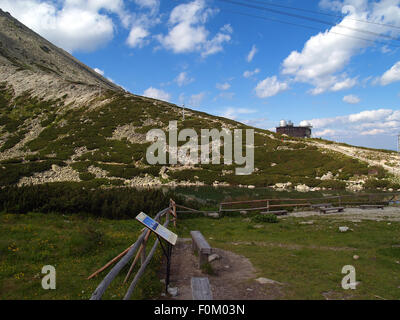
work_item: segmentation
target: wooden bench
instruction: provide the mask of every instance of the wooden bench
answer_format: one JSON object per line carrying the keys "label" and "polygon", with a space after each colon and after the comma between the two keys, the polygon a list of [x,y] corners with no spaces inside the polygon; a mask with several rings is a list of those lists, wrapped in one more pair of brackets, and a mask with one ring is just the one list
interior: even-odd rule
{"label": "wooden bench", "polygon": [[208,262],[208,256],[212,253],[212,249],[206,240],[203,236],[199,231],[192,231],[190,232],[192,239],[192,246],[193,252],[197,252],[199,256],[199,267],[201,268],[202,265]]}
{"label": "wooden bench", "polygon": [[213,300],[213,298],[210,286],[209,279],[206,277],[193,277],[191,278],[191,282],[192,296],[193,300]]}
{"label": "wooden bench", "polygon": [[344,211],[344,207],[328,207],[324,208],[320,207],[321,208],[318,208],[320,212],[326,214],[328,212],[333,211],[342,212]]}
{"label": "wooden bench", "polygon": [[322,203],[320,204],[315,204],[311,205],[311,208],[315,210],[319,210],[319,208],[325,208],[332,207],[332,204],[328,203]]}
{"label": "wooden bench", "polygon": [[260,212],[261,215],[273,214],[278,215],[287,215],[288,211],[286,210],[277,210],[275,211],[268,211]]}
{"label": "wooden bench", "polygon": [[384,209],[384,205],[380,204],[375,204],[377,205],[360,205],[359,207],[362,209],[366,209],[379,208],[383,210]]}

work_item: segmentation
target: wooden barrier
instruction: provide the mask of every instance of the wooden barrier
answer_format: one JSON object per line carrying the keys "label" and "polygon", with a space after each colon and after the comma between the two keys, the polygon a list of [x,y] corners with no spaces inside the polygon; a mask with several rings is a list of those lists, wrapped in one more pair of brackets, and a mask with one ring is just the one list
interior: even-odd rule
{"label": "wooden barrier", "polygon": [[[92,294],[90,300],[100,300],[103,295],[105,291],[118,274],[133,257],[136,252],[145,240],[148,231],[146,228],[141,234],[137,240],[129,249],[123,256],[119,261],[110,271],[104,278]],[[151,258],[154,253],[152,249],[149,255],[144,262],[139,270],[134,280],[136,285],[138,280],[139,280],[148,264],[148,259]],[[170,208],[166,208],[158,213],[153,220],[159,221],[166,214],[166,226],[169,222],[169,212]],[[141,271],[141,273],[138,278],[139,271]]]}

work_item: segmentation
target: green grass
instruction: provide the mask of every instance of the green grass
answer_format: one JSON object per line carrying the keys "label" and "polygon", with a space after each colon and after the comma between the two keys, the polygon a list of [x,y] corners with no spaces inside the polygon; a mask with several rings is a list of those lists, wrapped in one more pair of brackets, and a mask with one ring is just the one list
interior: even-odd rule
{"label": "green grass", "polygon": [[[140,233],[141,226],[134,220],[112,220],[88,218],[88,219],[58,214],[33,214],[19,215],[2,213],[0,217],[0,300],[7,299],[89,299],[92,293],[105,275],[107,271],[90,280],[85,279],[93,272],[98,269],[133,243]],[[159,249],[134,293],[133,299],[147,299],[159,296],[163,289],[158,276],[158,272],[162,255]],[[123,280],[130,265],[128,265],[113,282],[104,295],[103,299],[122,299],[130,284],[122,285]],[[44,265],[53,265],[56,269],[56,290],[44,290],[41,286],[41,281],[44,276],[41,272]]]}
{"label": "green grass", "polygon": [[[286,218],[276,223],[255,222],[238,216],[221,218],[217,220],[202,217],[179,219],[176,231],[180,237],[189,237],[190,230],[200,230],[213,247],[229,250],[248,258],[256,269],[256,277],[265,277],[284,283],[282,299],[324,299],[323,293],[329,293],[336,298],[359,299],[376,299],[380,297],[387,299],[400,299],[400,264],[395,262],[400,260],[400,223],[365,221],[357,223],[339,221],[328,217],[312,217],[313,225],[298,224],[311,218]],[[91,280],[85,280],[89,275],[133,243],[140,232],[141,226],[133,220],[115,220],[84,218],[73,215],[49,214],[4,214],[0,215],[0,299],[88,299],[103,277],[105,273]],[[159,249],[144,277],[139,283],[134,299],[158,298],[163,289],[158,276],[162,254]],[[41,270],[44,265],[54,265],[57,272],[57,290],[44,290],[41,286]],[[356,280],[362,282],[356,290],[342,290],[341,281],[344,276],[341,272],[344,265],[353,265],[356,269]],[[126,267],[107,290],[104,299],[121,299],[129,286],[121,284],[128,268]],[[338,226],[348,225],[353,231],[339,233]],[[353,260],[353,255],[359,255],[359,260]],[[205,271],[212,273],[212,268],[207,267]]]}
{"label": "green grass", "polygon": [[[156,108],[151,100],[110,91],[105,92],[104,97],[111,99],[98,108],[92,109],[85,107],[70,109],[62,103],[66,97],[55,100],[46,100],[33,97],[31,92],[26,92],[15,98],[14,93],[4,82],[0,86],[0,126],[5,125],[0,135],[8,133],[5,143],[0,146],[0,152],[10,149],[23,139],[28,129],[29,120],[39,119],[43,130],[36,138],[26,143],[23,148],[27,151],[35,152],[34,156],[43,159],[50,157],[62,161],[67,161],[74,155],[76,148],[85,147],[90,151],[78,157],[77,161],[90,163],[96,166],[109,166],[110,176],[128,179],[147,173],[155,177],[159,176],[159,167],[142,170],[134,166],[138,163],[146,164],[146,151],[150,143],[131,143],[125,138],[119,140],[111,139],[116,128],[129,124],[136,127],[135,133],[146,134],[150,129],[167,127],[169,121],[177,120],[176,106],[161,102]],[[289,181],[295,184],[306,184],[311,187],[323,187],[339,190],[345,188],[345,182],[354,176],[367,175],[370,169],[366,163],[335,152],[322,152],[314,146],[307,146],[302,139],[284,137],[265,130],[255,129],[255,172],[248,176],[240,176],[233,174],[237,165],[198,165],[198,170],[186,170],[169,172],[170,180],[200,182],[210,185],[215,181],[226,182],[233,186],[241,184],[263,187]],[[220,129],[228,123],[238,128],[245,129],[251,128],[231,120],[204,114],[190,109],[191,114],[184,121],[178,120],[178,129],[191,128],[200,134],[201,129]],[[95,176],[87,173],[87,169],[80,164],[80,178],[85,181],[95,180]],[[316,179],[329,171],[338,176],[339,180],[323,181]],[[378,179],[389,178],[390,174],[378,166]],[[13,180],[0,178],[0,184],[5,185],[17,182]],[[385,187],[394,189],[397,185],[385,180]],[[202,116],[222,121],[225,125],[199,117]],[[151,118],[160,125],[149,125],[145,123]],[[223,170],[228,170],[232,173],[222,174]],[[29,165],[30,160],[22,165]],[[179,145],[186,143],[182,140]],[[291,144],[289,140],[297,142]]]}
{"label": "green grass", "polygon": [[[395,262],[400,260],[400,239],[400,223],[392,221],[390,225],[385,222],[366,221],[357,223],[339,221],[326,217],[322,218],[314,217],[308,219],[298,218],[287,218],[274,224],[262,223],[263,228],[254,228],[255,222],[246,220],[240,217],[227,217],[217,220],[198,218],[180,220],[178,231],[179,236],[190,237],[189,230],[200,230],[206,238],[214,238],[210,242],[211,246],[229,250],[249,258],[257,271],[257,276],[268,278],[288,284],[283,287],[284,294],[283,299],[324,299],[323,293],[329,292],[337,298],[362,299],[377,299],[376,295],[388,299],[400,299],[400,264]],[[356,269],[356,280],[362,282],[356,290],[344,290],[341,286],[341,281],[344,276],[341,272],[344,265],[353,265]],[[354,230],[346,233],[339,233],[338,226],[347,225]],[[313,219],[313,225],[301,225],[299,222]],[[353,255],[359,255],[359,260],[353,260]]]}

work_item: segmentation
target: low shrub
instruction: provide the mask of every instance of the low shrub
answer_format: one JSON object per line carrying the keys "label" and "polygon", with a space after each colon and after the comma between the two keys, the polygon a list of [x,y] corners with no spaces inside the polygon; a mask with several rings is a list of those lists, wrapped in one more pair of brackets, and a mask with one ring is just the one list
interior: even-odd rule
{"label": "low shrub", "polygon": [[257,214],[251,219],[255,222],[262,223],[275,223],[280,222],[275,214],[267,214],[263,215],[261,214]]}

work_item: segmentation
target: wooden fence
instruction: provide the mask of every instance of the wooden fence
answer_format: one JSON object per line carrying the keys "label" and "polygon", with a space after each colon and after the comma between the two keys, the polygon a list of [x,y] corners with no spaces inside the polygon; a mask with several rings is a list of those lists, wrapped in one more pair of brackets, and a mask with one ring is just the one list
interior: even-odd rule
{"label": "wooden fence", "polygon": [[261,210],[268,211],[271,209],[280,208],[291,208],[310,207],[314,204],[324,202],[328,202],[340,206],[353,206],[365,204],[388,204],[400,198],[400,192],[395,193],[382,193],[368,194],[346,195],[330,196],[319,198],[296,199],[290,198],[265,199],[227,202],[219,203],[219,213],[227,212],[248,211],[257,211]]}
{"label": "wooden fence", "polygon": [[[159,240],[157,239],[146,257],[146,247],[151,231],[146,228],[145,229],[138,238],[136,242],[109,262],[103,267],[87,278],[90,279],[106,269],[114,263],[118,261],[115,265],[104,278],[92,294],[90,300],[100,300],[108,287],[120,272],[130,261],[136,253],[136,255],[124,280],[124,284],[127,282],[140,256],[141,259],[141,265],[130,285],[123,299],[128,300],[132,295],[136,286],[143,275],[153,256],[159,244]],[[161,224],[161,219],[165,217],[163,225],[165,228],[169,225],[172,215],[172,221],[175,227],[177,222],[176,205],[172,198],[170,201],[170,206],[158,212],[154,219]]]}

